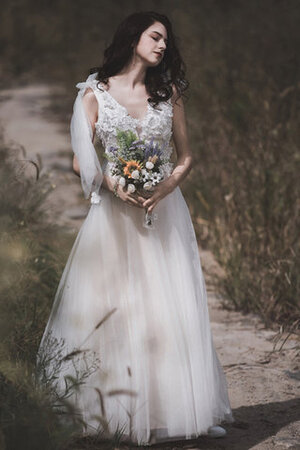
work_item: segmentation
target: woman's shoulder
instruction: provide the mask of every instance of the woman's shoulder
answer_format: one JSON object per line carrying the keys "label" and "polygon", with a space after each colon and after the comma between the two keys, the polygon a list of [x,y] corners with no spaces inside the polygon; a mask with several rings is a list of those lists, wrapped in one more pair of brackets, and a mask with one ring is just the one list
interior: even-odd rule
{"label": "woman's shoulder", "polygon": [[176,105],[183,105],[183,102],[182,95],[179,91],[175,84],[176,83],[172,83],[172,89],[173,93],[171,97],[171,100],[173,107],[175,104],[176,101]]}
{"label": "woman's shoulder", "polygon": [[82,90],[82,101],[84,106],[90,117],[91,118],[96,118],[98,114],[98,101],[96,93],[97,87],[97,81],[94,77],[98,74],[92,74],[90,75],[89,75],[85,82],[78,83],[76,86],[81,90]]}
{"label": "woman's shoulder", "polygon": [[179,94],[178,90],[175,84],[176,83],[173,83],[171,84],[172,88],[172,92],[173,92],[171,97],[171,101],[173,105],[174,104],[176,99],[178,98]]}

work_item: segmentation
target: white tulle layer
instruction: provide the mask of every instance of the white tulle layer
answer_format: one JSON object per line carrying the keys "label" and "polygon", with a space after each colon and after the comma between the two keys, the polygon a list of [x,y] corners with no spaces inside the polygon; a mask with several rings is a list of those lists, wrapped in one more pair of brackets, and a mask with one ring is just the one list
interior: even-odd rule
{"label": "white tulle layer", "polygon": [[[52,310],[40,347],[46,344],[49,333],[59,339],[64,338],[69,352],[86,341],[83,348],[93,350],[100,359],[100,368],[93,373],[77,394],[76,403],[92,434],[100,424],[94,416],[103,416],[96,387],[101,391],[104,398],[105,413],[112,433],[120,428],[138,444],[147,443],[154,432],[162,439],[177,437],[191,438],[206,433],[209,427],[225,420],[230,422],[234,421],[228,396],[226,379],[214,347],[210,326],[205,284],[202,272],[195,233],[187,205],[178,186],[174,191],[160,201],[154,210],[158,215],[154,229],[147,229],[142,226],[144,212],[142,208],[131,207],[101,187],[101,204],[92,204],[75,241],[60,282]],[[108,395],[109,391],[129,388],[138,394],[134,397],[127,394]],[[117,309],[98,329],[94,330],[101,319],[113,308]],[[59,382],[63,388],[63,371]]]}

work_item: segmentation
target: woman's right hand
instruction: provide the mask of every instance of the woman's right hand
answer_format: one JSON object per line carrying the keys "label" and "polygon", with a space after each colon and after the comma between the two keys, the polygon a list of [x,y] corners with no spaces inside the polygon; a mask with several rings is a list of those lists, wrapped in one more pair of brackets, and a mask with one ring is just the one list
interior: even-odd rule
{"label": "woman's right hand", "polygon": [[139,194],[135,193],[132,194],[127,192],[127,187],[124,187],[120,185],[119,184],[116,191],[119,196],[119,198],[129,205],[130,206],[135,206],[140,208],[144,208],[143,204],[146,199],[147,198],[145,198]]}

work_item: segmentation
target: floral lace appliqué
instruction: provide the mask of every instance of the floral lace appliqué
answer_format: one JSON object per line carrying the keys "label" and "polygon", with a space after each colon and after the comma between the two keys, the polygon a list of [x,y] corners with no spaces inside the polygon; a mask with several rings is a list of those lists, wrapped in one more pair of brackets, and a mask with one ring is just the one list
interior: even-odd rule
{"label": "floral lace appliqu\u00e9", "polygon": [[164,148],[163,158],[170,159],[174,148],[170,144],[170,140],[172,136],[172,129],[173,107],[170,99],[165,102],[161,102],[155,107],[148,105],[146,117],[140,119],[136,119],[129,115],[125,107],[119,104],[101,85],[97,80],[92,80],[92,87],[99,103],[98,114],[98,119],[95,125],[97,135],[101,141],[106,153],[110,147],[117,145],[116,136],[116,130],[120,129],[124,131],[131,130],[135,132],[140,139],[149,140],[152,138]]}

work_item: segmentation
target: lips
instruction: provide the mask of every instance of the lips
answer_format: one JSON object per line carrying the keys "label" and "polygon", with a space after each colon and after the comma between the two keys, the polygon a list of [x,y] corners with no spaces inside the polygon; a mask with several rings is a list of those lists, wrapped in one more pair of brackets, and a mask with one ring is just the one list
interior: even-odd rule
{"label": "lips", "polygon": [[153,52],[160,56],[162,56],[162,53],[158,52]]}

